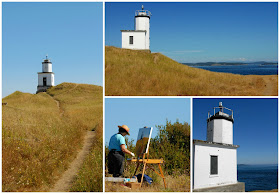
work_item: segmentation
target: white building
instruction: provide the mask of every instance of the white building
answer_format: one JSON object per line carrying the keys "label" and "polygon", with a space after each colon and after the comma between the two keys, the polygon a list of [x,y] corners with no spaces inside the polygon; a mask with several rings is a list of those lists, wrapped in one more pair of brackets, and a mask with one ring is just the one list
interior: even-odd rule
{"label": "white building", "polygon": [[137,10],[135,13],[135,30],[121,30],[122,34],[122,48],[140,50],[150,50],[150,20],[151,12],[147,10],[144,10],[144,6],[142,4],[142,10]]}
{"label": "white building", "polygon": [[46,92],[47,89],[53,86],[54,86],[54,73],[52,71],[52,64],[50,60],[46,57],[46,58],[42,63],[42,72],[38,72],[38,82],[37,91],[36,93],[42,92]]}
{"label": "white building", "polygon": [[[227,192],[231,191],[236,192],[241,191],[245,191],[245,184],[237,182],[237,151],[238,145],[233,145],[233,111],[225,107],[223,107],[221,101],[218,107],[214,107],[214,115],[210,115],[208,112],[207,127],[207,141],[199,140],[193,140],[193,191],[204,192],[202,191],[207,191],[220,192],[218,191]],[[223,111],[230,111],[232,114],[228,114]],[[217,108],[219,110],[216,112]]]}

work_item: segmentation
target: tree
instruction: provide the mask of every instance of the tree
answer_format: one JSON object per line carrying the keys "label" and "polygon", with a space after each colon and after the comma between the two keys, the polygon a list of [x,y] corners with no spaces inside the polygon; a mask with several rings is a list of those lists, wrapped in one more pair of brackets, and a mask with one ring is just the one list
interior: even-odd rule
{"label": "tree", "polygon": [[181,124],[178,120],[173,124],[167,120],[166,125],[162,125],[156,126],[158,128],[158,132],[157,136],[153,139],[151,139],[150,148],[151,158],[163,158],[165,163],[164,168],[168,174],[173,174],[174,172],[181,173],[185,173],[189,175],[190,171],[190,128],[189,124],[185,122]]}

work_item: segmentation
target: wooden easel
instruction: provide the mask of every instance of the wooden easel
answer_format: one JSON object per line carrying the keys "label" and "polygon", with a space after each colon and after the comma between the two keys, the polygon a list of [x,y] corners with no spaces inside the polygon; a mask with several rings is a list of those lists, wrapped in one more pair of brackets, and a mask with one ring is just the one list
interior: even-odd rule
{"label": "wooden easel", "polygon": [[[135,176],[140,164],[143,164],[143,168],[141,180],[140,184],[140,188],[142,186],[144,174],[145,174],[146,167],[147,167],[151,169],[157,174],[161,177],[163,178],[163,180],[165,188],[167,188],[165,178],[162,170],[161,165],[164,162],[163,159],[150,159],[148,158],[149,154],[147,152],[147,158],[145,158],[146,154],[146,153],[143,154],[143,158],[141,159],[138,157],[137,159],[133,159],[129,160],[132,162],[136,162],[137,164],[134,174]],[[157,172],[151,165],[154,164],[158,164],[158,165],[160,172],[161,173]]]}
{"label": "wooden easel", "polygon": [[[161,165],[164,162],[163,159],[149,159],[149,145],[151,137],[152,129],[153,128],[151,128],[149,136],[149,139],[147,143],[145,151],[144,152],[144,147],[141,147],[143,148],[139,151],[138,149],[138,154],[136,151],[137,157],[137,159],[130,159],[131,162],[136,162],[137,164],[135,171],[133,176],[137,174],[136,173],[141,163],[142,164],[143,164],[142,176],[141,178],[140,187],[142,186],[144,174],[145,174],[146,167],[147,167],[151,169],[163,179],[164,184],[165,188],[167,188],[165,178],[162,170]],[[152,164],[158,164],[158,165],[160,172],[158,172],[153,168]],[[143,127],[146,128],[148,127]],[[140,128],[139,130],[141,130]]]}

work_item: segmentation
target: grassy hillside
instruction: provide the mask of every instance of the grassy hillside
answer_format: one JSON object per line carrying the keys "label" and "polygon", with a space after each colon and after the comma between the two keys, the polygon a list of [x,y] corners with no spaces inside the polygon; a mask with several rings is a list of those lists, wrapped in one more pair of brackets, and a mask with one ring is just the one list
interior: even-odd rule
{"label": "grassy hillside", "polygon": [[[2,99],[2,101],[9,103],[2,107],[2,191],[48,191],[67,168],[69,164],[75,157],[81,145],[85,131],[95,129],[102,120],[102,87],[92,85],[65,83],[52,88],[46,93],[32,94],[16,92]],[[102,158],[102,152],[100,154]]]}
{"label": "grassy hillside", "polygon": [[195,96],[199,95],[204,96],[230,96],[273,95],[278,95],[278,75],[273,75],[262,76],[254,75],[249,75],[245,76],[226,73],[220,73],[212,72],[187,66],[179,63],[159,53],[150,53],[143,51],[137,51],[106,46],[105,51],[105,94],[108,95],[154,95],[190,95]]}

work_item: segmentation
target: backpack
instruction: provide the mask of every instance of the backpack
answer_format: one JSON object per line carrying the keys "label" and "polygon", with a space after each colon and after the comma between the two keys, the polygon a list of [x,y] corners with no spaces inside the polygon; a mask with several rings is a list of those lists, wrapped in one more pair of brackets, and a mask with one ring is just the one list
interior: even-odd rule
{"label": "backpack", "polygon": [[[143,181],[145,181],[149,183],[150,185],[153,181],[153,179],[147,175],[145,174],[144,173]],[[142,174],[137,174],[139,175],[136,175],[138,182],[141,182]]]}

